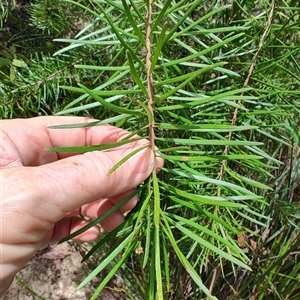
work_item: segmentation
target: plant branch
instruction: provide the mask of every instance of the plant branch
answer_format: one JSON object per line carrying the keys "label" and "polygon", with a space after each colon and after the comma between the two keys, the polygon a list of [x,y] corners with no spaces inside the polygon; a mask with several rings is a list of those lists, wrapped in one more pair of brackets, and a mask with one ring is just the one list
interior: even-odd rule
{"label": "plant branch", "polygon": [[[258,57],[263,47],[264,43],[269,31],[274,13],[275,7],[275,0],[272,0],[270,9],[267,21],[265,27],[264,31],[260,39],[257,51],[253,57],[248,73],[248,74],[244,82],[243,87],[247,86],[253,73]],[[221,166],[219,174],[218,179],[222,180],[227,160],[224,159],[221,164]],[[237,124],[236,123],[237,118],[239,110],[237,106],[234,111],[231,123],[233,125]],[[228,155],[229,151],[229,146],[226,146],[224,150],[224,155]],[[231,140],[233,136],[233,131],[230,131],[228,135],[228,140]],[[241,104],[241,100],[240,99],[237,103],[239,107]],[[243,96],[244,92],[240,95]]]}
{"label": "plant branch", "polygon": [[152,13],[152,9],[153,1],[149,0],[149,3],[147,8],[146,23],[146,61],[147,77],[148,107],[152,115],[152,119],[149,124],[149,134],[150,146],[153,151],[155,151],[155,137],[154,128],[155,124],[154,117],[154,102],[153,83],[153,79],[151,69],[152,58],[151,51],[151,31]]}

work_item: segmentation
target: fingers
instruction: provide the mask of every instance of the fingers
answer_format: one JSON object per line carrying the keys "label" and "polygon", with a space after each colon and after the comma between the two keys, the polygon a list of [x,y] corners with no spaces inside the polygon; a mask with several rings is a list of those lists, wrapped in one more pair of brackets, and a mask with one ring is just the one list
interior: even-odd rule
{"label": "fingers", "polygon": [[[99,217],[121,201],[126,197],[134,192],[134,190],[132,190],[119,195],[114,197],[98,200],[89,204],[83,206],[79,209],[67,214],[66,217],[57,223],[56,224],[55,228],[47,238],[47,243],[50,238],[50,242],[57,242],[66,236],[80,229],[90,222],[81,218],[77,217],[80,214],[91,219],[95,219]],[[124,222],[123,212],[133,209],[136,204],[138,200],[138,196],[136,195],[127,202],[122,206],[120,210],[116,210],[113,214],[110,215],[102,222],[100,224],[103,229],[107,231],[111,231]],[[75,237],[74,240],[82,242],[92,241],[97,238],[100,232],[100,228],[96,226],[91,228],[83,233]]]}
{"label": "fingers", "polygon": [[[74,155],[74,153],[57,153],[44,150],[47,148],[55,147],[82,146],[97,145],[116,142],[121,140],[129,134],[127,131],[108,125],[104,125],[84,128],[62,129],[49,129],[48,126],[69,124],[86,123],[96,121],[93,119],[82,117],[50,117],[40,117],[28,119],[2,120],[1,123],[3,134],[5,140],[3,153],[9,157],[10,161],[19,162],[13,166],[36,166],[56,161],[56,160]],[[145,144],[146,140],[136,143],[136,145]],[[0,168],[4,165],[0,163]]]}
{"label": "fingers", "polygon": [[[58,222],[56,224],[54,228],[47,236],[44,242],[44,243],[53,242],[55,243],[58,242],[65,237],[70,234],[80,229],[88,224],[88,221],[82,219],[78,217],[73,217],[69,218],[65,218]],[[94,226],[83,233],[75,237],[74,240],[76,240],[82,242],[87,242],[95,240],[99,235],[100,231],[100,227]]]}
{"label": "fingers", "polygon": [[[82,206],[80,212],[74,212],[78,215],[79,213],[89,218],[94,219],[98,218],[100,216],[106,212],[104,208],[104,204],[105,202],[109,202],[113,205],[117,204],[129,195],[133,193],[134,189],[124,193],[123,194],[108,198],[99,200],[96,201]],[[133,197],[120,208],[120,211],[124,212],[129,211],[134,208],[138,200],[138,196],[136,195]],[[72,213],[72,217],[76,214]]]}
{"label": "fingers", "polygon": [[133,150],[129,148],[112,151],[106,153],[97,151],[74,156],[41,166],[37,167],[19,168],[10,168],[2,170],[6,179],[7,187],[3,186],[3,199],[14,204],[14,210],[21,210],[37,218],[55,223],[65,216],[69,212],[75,210],[83,205],[87,204],[102,198],[108,198],[116,196],[133,189],[137,186],[149,176],[154,167],[154,155],[150,148],[146,148],[136,154],[123,164],[112,174],[108,175],[109,170],[126,155]]}

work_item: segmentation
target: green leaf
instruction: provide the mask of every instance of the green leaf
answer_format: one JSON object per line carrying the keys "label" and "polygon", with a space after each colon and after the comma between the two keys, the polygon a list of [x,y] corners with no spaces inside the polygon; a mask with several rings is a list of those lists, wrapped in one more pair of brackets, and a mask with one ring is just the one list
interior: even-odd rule
{"label": "green leaf", "polygon": [[148,119],[148,124],[154,123],[153,122],[153,114],[150,110],[149,107],[142,102],[138,100],[137,101],[139,104],[145,111],[147,115]]}
{"label": "green leaf", "polygon": [[203,196],[200,196],[196,194],[192,194],[176,188],[174,187],[168,186],[168,189],[175,194],[180,197],[182,197],[196,202],[200,205],[202,204],[208,205],[225,207],[238,208],[243,208],[247,207],[245,205],[233,202],[231,202],[223,200],[215,201],[217,200],[212,200],[208,199]]}
{"label": "green leaf", "polygon": [[87,284],[98,274],[109,264],[110,264],[113,259],[127,246],[131,238],[131,234],[129,234],[123,241],[123,242],[118,245],[115,249],[112,249],[112,250],[108,256],[100,262],[100,263],[87,277],[87,278],[82,281],[78,287],[78,289],[82,288],[83,287]]}
{"label": "green leaf", "polygon": [[99,121],[83,123],[73,124],[55,125],[47,127],[50,129],[66,129],[81,128],[85,128],[102,125],[105,124],[109,124],[117,122],[120,120],[122,120],[127,118],[131,115],[126,114],[122,114],[114,117],[109,118]]}
{"label": "green leaf", "polygon": [[198,286],[206,295],[210,300],[217,300],[217,298],[212,296],[209,291],[203,283],[202,280],[196,271],[192,266],[190,263],[183,254],[181,250],[179,248],[174,237],[166,219],[165,220],[165,227],[163,227],[163,229],[177,255],[183,266],[185,270],[186,270],[193,280]]}
{"label": "green leaf", "polygon": [[140,147],[134,150],[125,156],[108,171],[107,175],[111,175],[114,172],[127,161],[132,157],[138,153],[139,152],[148,147],[149,146],[142,146],[144,147]]}
{"label": "green leaf", "polygon": [[159,13],[159,14],[155,20],[154,20],[152,25],[151,28],[151,33],[153,34],[157,27],[161,22],[164,17],[167,10],[169,8],[172,1],[173,0],[166,0],[162,8],[160,8]]}
{"label": "green leaf", "polygon": [[216,140],[196,139],[188,139],[168,138],[158,138],[156,139],[162,141],[182,145],[202,145],[229,146],[256,146],[264,144],[260,142],[245,141],[231,140]]}
{"label": "green leaf", "polygon": [[244,34],[245,33],[240,33],[219,42],[213,45],[212,46],[188,56],[184,56],[183,58],[171,60],[161,64],[161,66],[168,67],[166,66],[171,66],[180,64],[180,63],[193,61],[193,59],[196,59],[206,54],[227,44],[230,44],[233,40],[240,39]]}
{"label": "green leaf", "polygon": [[262,159],[262,157],[254,155],[233,154],[223,155],[213,156],[215,155],[209,156],[204,155],[198,156],[191,156],[183,155],[179,156],[175,155],[166,155],[161,153],[160,156],[166,160],[172,161],[193,162],[202,162],[211,161],[232,160],[253,160]]}
{"label": "green leaf", "polygon": [[24,61],[17,59],[13,59],[12,64],[14,66],[22,68],[26,68],[27,66],[27,65]]}
{"label": "green leaf", "polygon": [[155,274],[152,274],[152,276],[156,278],[156,299],[159,300],[164,300],[163,291],[162,275],[161,268],[161,258],[160,253],[161,249],[160,242],[160,232],[159,227],[155,226],[154,229],[154,241],[155,261]]}
{"label": "green leaf", "polygon": [[136,83],[144,94],[146,97],[148,94],[147,89],[146,89],[139,76],[137,73],[136,69],[134,65],[133,59],[130,52],[128,51],[126,51],[128,59],[129,67],[130,65],[131,74]]}
{"label": "green leaf", "polygon": [[[148,206],[146,218],[147,222],[146,228],[146,232],[145,237],[146,237],[145,242],[144,252],[142,264],[142,268],[144,269],[149,261],[149,259],[150,247],[152,243],[151,226],[152,228],[151,219],[151,215],[150,206]],[[154,281],[154,278],[153,279]]]}
{"label": "green leaf", "polygon": [[[169,90],[168,92],[160,96],[157,100],[159,102],[161,102],[177,92],[177,91],[185,86],[194,79],[200,75],[200,74],[205,73],[214,68],[218,66],[224,65],[224,63],[216,63],[216,64],[209,66],[208,66],[204,68],[187,75],[184,75],[185,79],[186,77],[187,79],[174,88]],[[175,79],[178,80],[178,78]]]}
{"label": "green leaf", "polygon": [[143,139],[144,138],[136,138],[134,139],[127,140],[123,140],[113,143],[109,143],[101,145],[84,146],[64,147],[57,147],[47,148],[44,150],[55,152],[60,152],[64,153],[67,152],[71,152],[84,153],[90,151],[101,151],[111,149],[130,143]]}
{"label": "green leaf", "polygon": [[[227,240],[211,230],[205,226],[203,226],[197,223],[197,219],[195,217],[195,221],[187,219],[177,215],[169,213],[165,213],[165,216],[166,214],[168,220],[173,223],[178,221],[189,226],[193,227],[193,228],[198,230],[202,233],[208,234],[210,236],[214,239],[219,241],[223,244],[230,248],[233,252],[247,260],[248,260],[242,249],[235,244],[235,245],[231,243]],[[175,220],[173,220],[169,219],[171,218]]]}
{"label": "green leaf", "polygon": [[155,171],[153,171],[152,174],[153,189],[154,199],[154,225],[155,227],[159,227],[160,221],[160,194],[158,181],[157,176]]}
{"label": "green leaf", "polygon": [[194,11],[199,4],[199,2],[197,1],[193,1],[190,6],[186,11],[184,14],[175,24],[165,39],[167,41],[169,41],[172,37],[173,39],[173,35],[178,29],[185,21],[190,14]]}
{"label": "green leaf", "polygon": [[125,11],[125,13],[131,25],[139,39],[139,42],[146,47],[146,45],[145,40],[141,32],[133,18],[131,13],[125,0],[121,0]]}
{"label": "green leaf", "polygon": [[157,44],[153,55],[152,56],[151,66],[150,69],[149,73],[151,74],[152,73],[154,69],[157,64],[158,59],[161,54],[161,51],[165,41],[165,35],[167,28],[167,22],[165,22],[161,30]]}
{"label": "green leaf", "polygon": [[170,219],[169,219],[171,223],[172,224],[184,234],[196,241],[203,247],[205,247],[222,257],[243,268],[247,270],[251,270],[251,268],[247,265],[241,261],[237,259],[231,255],[223,251],[208,241],[202,238],[197,234],[191,230],[187,229],[179,223],[175,222]]}
{"label": "green leaf", "polygon": [[[91,300],[95,300],[99,299],[98,297],[101,292],[107,285],[110,280],[124,264],[134,250],[136,246],[136,242],[128,246],[124,253],[118,261],[109,272],[101,282],[94,293],[90,299]],[[86,284],[92,280],[95,276],[94,274],[91,278],[88,278],[85,280],[90,279]],[[109,259],[113,260],[116,256],[117,255],[113,256],[113,254]],[[122,247],[127,245],[124,239],[124,245],[122,245]],[[83,282],[82,281],[81,286],[82,288],[83,284]],[[102,269],[105,267],[103,264]],[[99,266],[97,267],[100,269]],[[100,271],[98,273],[102,271],[100,270]],[[80,288],[79,286],[78,289]]]}
{"label": "green leaf", "polygon": [[16,72],[14,67],[10,67],[10,77],[9,77],[11,82],[14,82],[16,78]]}
{"label": "green leaf", "polygon": [[111,209],[108,210],[100,216],[86,225],[85,226],[64,238],[60,241],[58,242],[61,243],[62,243],[75,237],[89,229],[100,223],[109,216],[113,213],[119,209],[133,197],[137,194],[137,191],[136,190],[127,196],[118,203],[114,205]]}
{"label": "green leaf", "polygon": [[225,132],[240,131],[257,129],[259,127],[255,126],[238,126],[223,124],[201,124],[181,125],[177,125],[166,123],[160,123],[156,126],[161,129],[180,130],[188,130],[194,132],[210,132],[208,131],[217,132]]}
{"label": "green leaf", "polygon": [[132,110],[118,106],[106,101],[99,96],[93,91],[80,84],[78,85],[87,93],[96,100],[100,102],[103,106],[113,111],[123,114],[135,115],[139,115],[143,114],[139,111],[137,110]]}
{"label": "green leaf", "polygon": [[141,67],[144,67],[144,64],[137,56],[133,51],[131,47],[128,45],[119,32],[122,31],[121,29],[116,26],[115,25],[111,18],[107,15],[106,11],[105,11],[100,3],[96,2],[94,3],[96,3],[98,7],[106,18],[107,21],[110,25],[112,29],[116,35],[118,39],[124,48],[129,51],[133,59],[138,62]]}
{"label": "green leaf", "polygon": [[95,70],[106,71],[117,71],[130,70],[130,67],[128,66],[103,66],[87,65],[83,65],[77,64],[73,66],[76,67],[74,68],[81,69]]}

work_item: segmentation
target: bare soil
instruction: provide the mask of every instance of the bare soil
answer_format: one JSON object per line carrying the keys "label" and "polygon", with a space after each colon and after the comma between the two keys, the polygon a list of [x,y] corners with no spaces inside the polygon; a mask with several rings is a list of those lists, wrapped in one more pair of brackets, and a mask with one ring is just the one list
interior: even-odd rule
{"label": "bare soil", "polygon": [[[96,279],[80,290],[76,290],[78,285],[90,272],[87,266],[81,263],[82,257],[76,245],[71,242],[68,243],[48,245],[36,254],[18,275],[18,279],[15,279],[7,294],[1,299],[6,300],[34,300],[38,299],[55,300],[86,300],[90,298],[100,281]],[[126,299],[123,293],[119,291],[123,283],[114,281],[112,287],[107,287],[98,298],[100,300],[107,300]]]}

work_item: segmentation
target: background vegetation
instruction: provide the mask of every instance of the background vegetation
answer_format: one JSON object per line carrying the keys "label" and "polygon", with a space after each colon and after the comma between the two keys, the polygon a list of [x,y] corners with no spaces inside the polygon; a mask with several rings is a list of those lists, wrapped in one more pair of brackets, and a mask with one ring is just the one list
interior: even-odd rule
{"label": "background vegetation", "polygon": [[[129,214],[124,225],[101,238],[87,255],[91,260],[101,246],[106,252],[81,286],[96,276],[103,276],[103,280],[94,292],[93,300],[114,275],[122,278],[127,299],[300,299],[299,223],[300,155],[299,147],[300,77],[300,10],[298,1],[250,1],[190,0],[172,1],[117,1],[103,0],[60,1],[45,0],[41,1],[11,1],[0,5],[0,105],[1,117],[5,118],[60,114],[87,115],[149,138],[154,151],[167,161],[159,175],[154,174],[137,190],[141,199],[136,209]],[[57,151],[67,151],[79,149],[53,149]]]}

